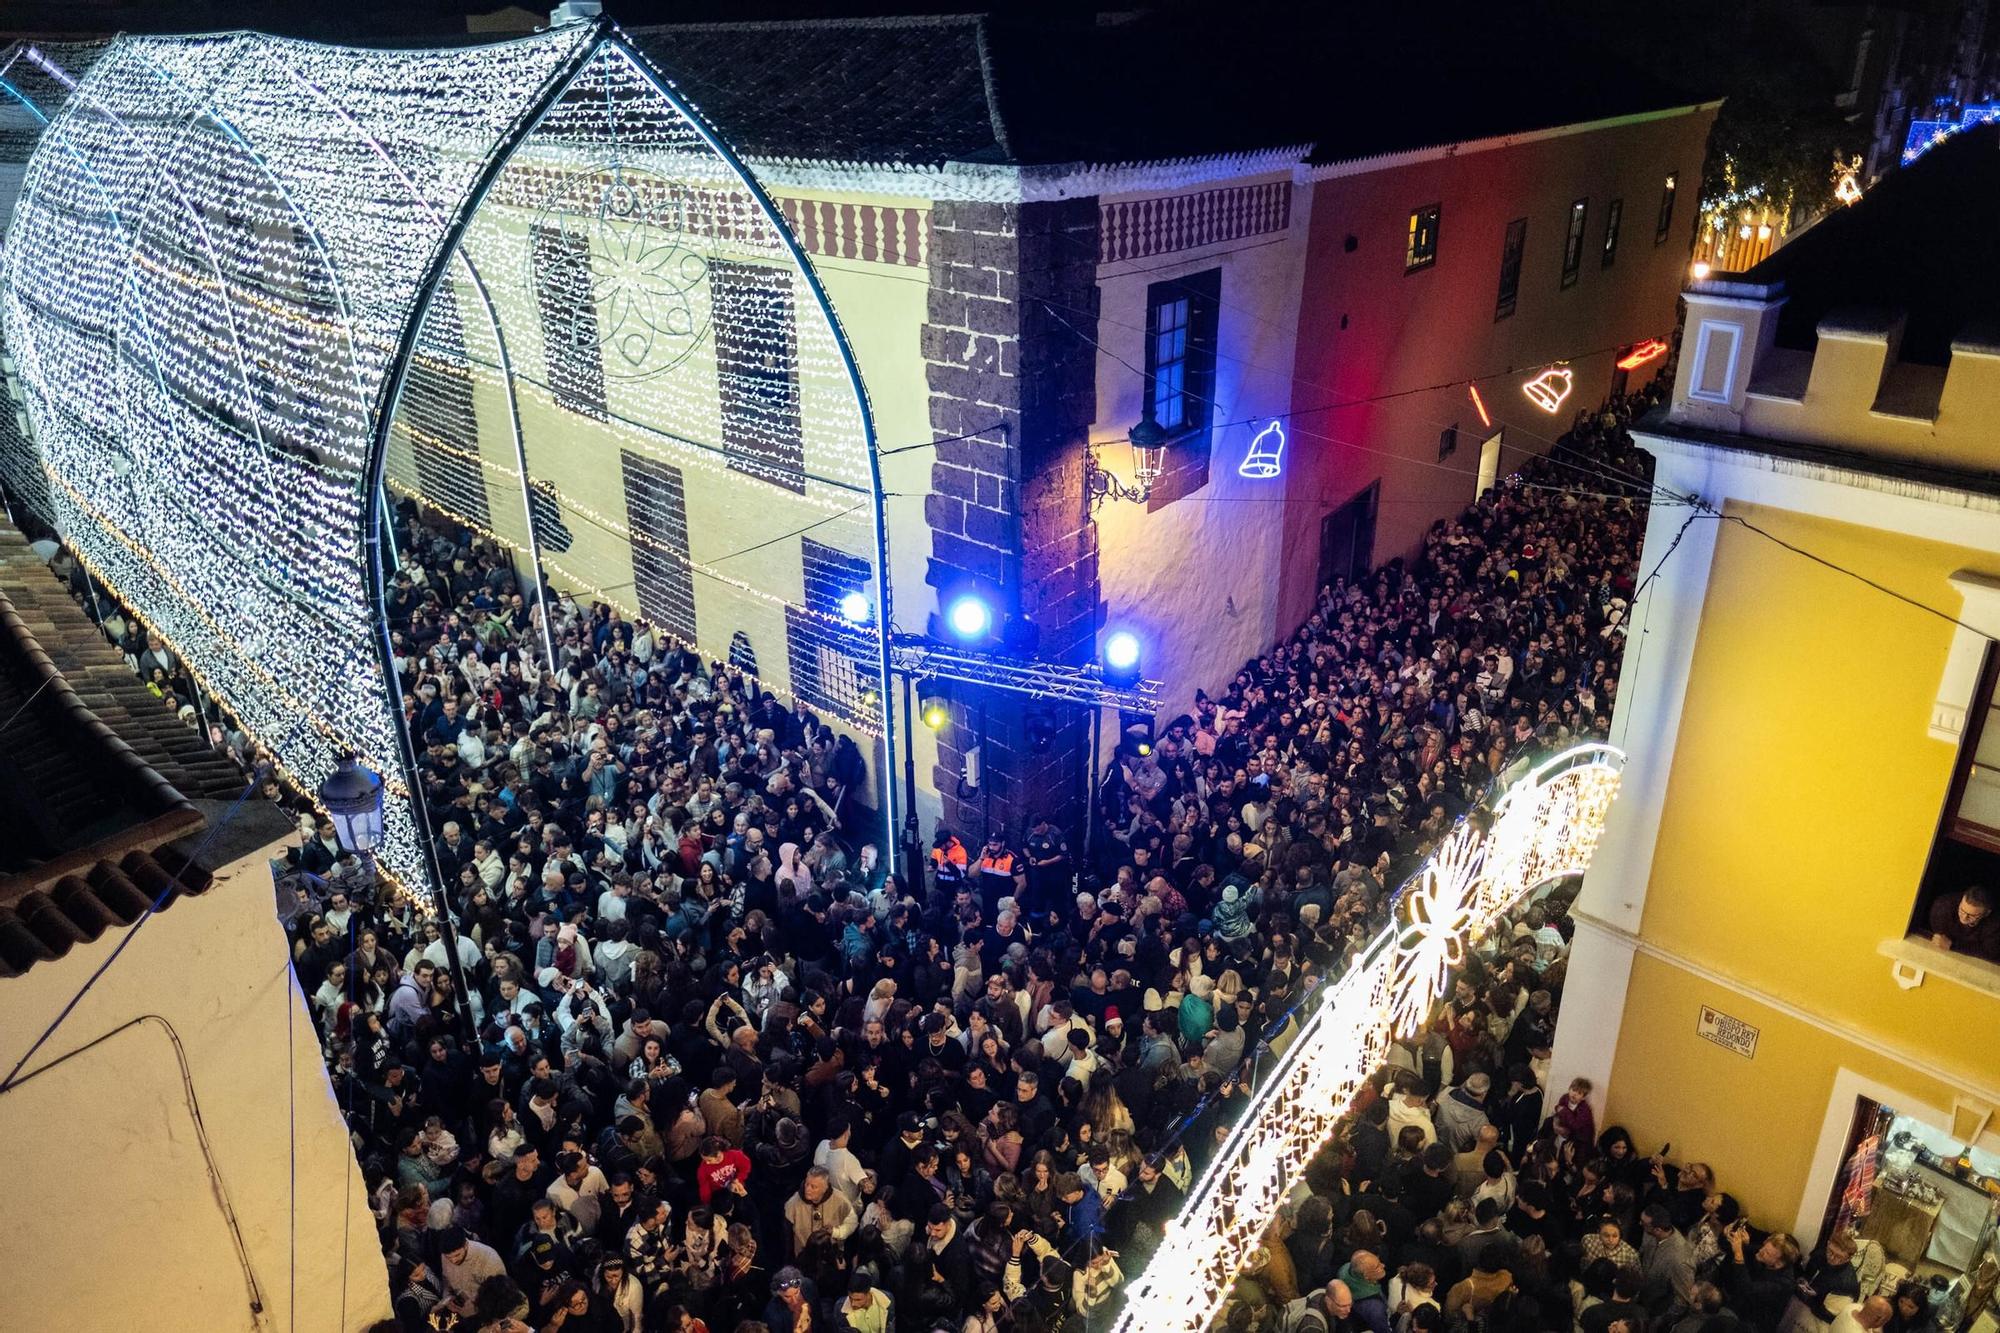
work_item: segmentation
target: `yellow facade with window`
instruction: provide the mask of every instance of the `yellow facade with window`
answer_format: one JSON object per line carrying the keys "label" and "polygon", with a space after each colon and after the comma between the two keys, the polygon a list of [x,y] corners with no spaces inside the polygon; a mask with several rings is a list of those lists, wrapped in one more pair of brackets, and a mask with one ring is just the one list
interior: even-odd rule
{"label": "yellow facade with window", "polygon": [[[1809,1245],[1840,1210],[1861,1113],[1878,1106],[1921,1135],[1958,1145],[1973,1167],[1964,1186],[1975,1215],[1983,1189],[2000,1205],[2000,1069],[2000,965],[1945,952],[1910,932],[1933,893],[1958,891],[1987,865],[1950,835],[1953,814],[1978,815],[1979,783],[1960,809],[1961,774],[1980,742],[1992,636],[2000,627],[2000,485],[1960,469],[1983,451],[1987,473],[2000,463],[2000,359],[1977,338],[1957,341],[1947,374],[1898,363],[1899,322],[1827,316],[1814,353],[1774,345],[1780,289],[1717,281],[1692,290],[1673,410],[1638,433],[1657,459],[1657,495],[1640,568],[1651,577],[1634,605],[1613,741],[1631,754],[1623,792],[1581,896],[1550,1093],[1591,1078],[1599,1125],[1624,1124],[1646,1152],[1670,1143],[1674,1159],[1706,1162],[1759,1226],[1795,1231]],[[1928,404],[1896,397],[1918,373],[1930,378]],[[1865,1180],[1846,1202],[1882,1205]],[[2000,753],[2000,721],[1983,748]],[[1989,1223],[1970,1254],[1992,1245]]]}

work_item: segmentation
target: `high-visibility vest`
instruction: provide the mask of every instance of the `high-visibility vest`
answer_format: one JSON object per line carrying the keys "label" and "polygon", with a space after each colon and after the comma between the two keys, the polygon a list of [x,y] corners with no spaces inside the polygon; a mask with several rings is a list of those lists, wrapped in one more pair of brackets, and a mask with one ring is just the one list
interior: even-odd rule
{"label": "high-visibility vest", "polygon": [[978,868],[981,874],[1011,879],[1015,872],[1015,858],[1011,852],[1004,851],[997,857],[982,856],[979,861]]}

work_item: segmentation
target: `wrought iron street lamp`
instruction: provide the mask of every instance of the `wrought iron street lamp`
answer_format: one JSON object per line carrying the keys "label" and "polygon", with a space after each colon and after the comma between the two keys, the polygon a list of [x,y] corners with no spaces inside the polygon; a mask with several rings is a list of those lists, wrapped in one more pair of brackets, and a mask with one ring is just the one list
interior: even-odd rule
{"label": "wrought iron street lamp", "polygon": [[1086,483],[1092,508],[1111,498],[1143,504],[1150,498],[1151,490],[1163,472],[1165,451],[1172,437],[1155,420],[1149,408],[1142,420],[1129,429],[1127,438],[1132,454],[1134,483],[1128,486],[1098,464],[1094,447],[1086,457]]}
{"label": "wrought iron street lamp", "polygon": [[[368,869],[371,883],[376,877],[375,851],[383,837],[383,784],[380,775],[359,766],[353,754],[341,755],[334,773],[322,782],[317,793],[333,824],[340,848],[360,856]],[[437,919],[447,955],[447,968],[455,990],[454,1011],[465,1042],[475,1041],[454,916],[442,876],[438,876]]]}

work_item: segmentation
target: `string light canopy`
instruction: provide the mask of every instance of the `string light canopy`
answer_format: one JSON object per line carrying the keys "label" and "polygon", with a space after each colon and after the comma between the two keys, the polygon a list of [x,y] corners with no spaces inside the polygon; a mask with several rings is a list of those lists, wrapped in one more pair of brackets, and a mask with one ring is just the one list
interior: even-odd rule
{"label": "string light canopy", "polygon": [[[755,655],[759,676],[867,731],[885,728],[880,492],[866,402],[833,313],[776,213],[717,135],[600,19],[491,45],[434,50],[344,49],[253,34],[120,38],[107,48],[40,133],[0,263],[0,318],[27,404],[56,523],[89,568],[127,600],[304,788],[317,789],[347,753],[385,777],[382,868],[411,888],[428,888],[425,818],[407,786],[415,767],[381,610],[390,566],[380,538],[388,482],[531,555],[576,588],[604,593],[715,660]],[[842,615],[843,598],[864,588],[878,612],[865,625]],[[615,505],[582,484],[593,471],[623,477]],[[571,426],[600,429],[578,448]]]}
{"label": "string light canopy", "polygon": [[1511,907],[1551,881],[1583,873],[1593,856],[1618,784],[1623,755],[1611,746],[1588,744],[1563,752],[1521,777],[1495,803],[1485,832],[1465,821],[1429,857],[1417,881],[1399,899],[1395,920],[1375,937],[1343,976],[1299,1012],[1300,1033],[1268,1076],[1132,1287],[1112,1333],[1195,1332],[1212,1327],[1249,1255],[1257,1248],[1283,1200],[1324,1145],[1363,1081],[1380,1067],[1394,1038],[1410,1034],[1431,1018],[1453,966]]}

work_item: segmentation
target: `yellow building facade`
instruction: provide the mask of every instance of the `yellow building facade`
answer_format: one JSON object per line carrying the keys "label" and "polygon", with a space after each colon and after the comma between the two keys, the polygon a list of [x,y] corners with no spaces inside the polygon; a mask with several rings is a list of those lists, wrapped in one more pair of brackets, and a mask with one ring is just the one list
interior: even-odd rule
{"label": "yellow building facade", "polygon": [[2000,1149],[2000,966],[1937,949],[1909,929],[1937,885],[1941,819],[1984,710],[1972,707],[2000,620],[2000,349],[1973,331],[1956,334],[1943,368],[1903,358],[1903,315],[1831,309],[1817,318],[1809,351],[1779,345],[1784,284],[1711,280],[1689,290],[1683,352],[1671,408],[1636,431],[1658,467],[1612,741],[1629,753],[1624,788],[1581,894],[1550,1092],[1589,1077],[1600,1124],[1624,1124],[1646,1152],[1667,1143],[1675,1160],[1706,1162],[1756,1222],[1813,1241],[1834,1215],[1861,1118],[1879,1106],[1939,1145],[1948,1141],[1991,1168]]}

